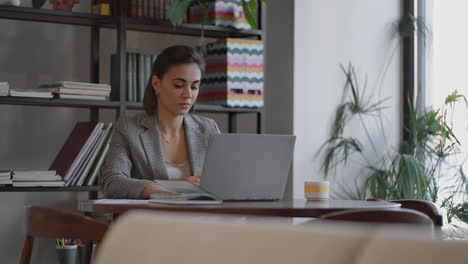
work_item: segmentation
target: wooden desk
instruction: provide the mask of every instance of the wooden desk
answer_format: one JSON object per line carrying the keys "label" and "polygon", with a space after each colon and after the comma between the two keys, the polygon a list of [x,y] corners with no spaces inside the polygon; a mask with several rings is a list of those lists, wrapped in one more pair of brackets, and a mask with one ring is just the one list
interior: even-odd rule
{"label": "wooden desk", "polygon": [[400,207],[400,204],[383,201],[375,201],[339,200],[317,201],[307,201],[303,199],[296,199],[298,200],[280,201],[244,202],[227,202],[217,205],[171,205],[155,203],[149,203],[144,200],[135,200],[130,203],[119,203],[117,199],[111,204],[101,204],[94,201],[81,201],[87,205],[80,204],[80,209],[86,208],[90,211],[97,213],[110,213],[115,215],[119,215],[131,210],[139,209],[163,211],[205,212],[208,213],[231,214],[254,215],[274,216],[297,217],[317,217],[323,214],[345,210],[358,209],[396,209]]}

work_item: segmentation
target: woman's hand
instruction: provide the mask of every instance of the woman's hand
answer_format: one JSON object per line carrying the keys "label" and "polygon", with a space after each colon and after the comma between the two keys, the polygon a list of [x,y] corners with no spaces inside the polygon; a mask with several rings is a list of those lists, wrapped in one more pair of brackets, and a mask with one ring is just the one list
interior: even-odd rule
{"label": "woman's hand", "polygon": [[145,188],[142,193],[141,192],[140,198],[144,199],[148,199],[151,198],[151,194],[158,193],[172,193],[170,192],[164,191],[160,189],[159,188],[157,183],[149,183]]}
{"label": "woman's hand", "polygon": [[198,175],[197,175],[189,177],[186,179],[185,180],[190,182],[196,185],[199,185],[200,184],[200,180],[202,175],[200,174]]}

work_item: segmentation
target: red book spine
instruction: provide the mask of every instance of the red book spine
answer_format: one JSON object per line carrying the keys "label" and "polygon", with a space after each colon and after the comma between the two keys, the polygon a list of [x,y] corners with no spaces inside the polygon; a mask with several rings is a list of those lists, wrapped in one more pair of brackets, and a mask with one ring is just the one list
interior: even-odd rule
{"label": "red book spine", "polygon": [[65,143],[57,155],[49,170],[56,170],[57,174],[64,177],[67,173],[74,161],[77,157],[98,123],[96,122],[78,122],[75,126]]}

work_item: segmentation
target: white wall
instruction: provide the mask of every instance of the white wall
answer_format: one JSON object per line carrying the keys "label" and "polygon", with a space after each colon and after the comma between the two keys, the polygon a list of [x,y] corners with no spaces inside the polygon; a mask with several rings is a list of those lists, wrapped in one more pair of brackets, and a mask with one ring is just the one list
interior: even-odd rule
{"label": "white wall", "polygon": [[[391,97],[386,105],[390,107],[385,113],[385,128],[387,140],[383,139],[374,122],[367,120],[371,136],[376,142],[377,153],[368,153],[371,160],[375,160],[385,152],[386,148],[385,142],[394,143],[398,141],[400,130],[400,110],[401,70],[400,48],[393,32],[393,24],[400,16],[400,1],[348,0],[295,0],[294,11],[294,133],[297,137],[295,153],[293,189],[294,197],[303,197],[303,180],[322,180],[323,174],[320,168],[323,155],[316,159],[314,156],[330,134],[331,126],[336,108],[342,101],[345,78],[340,68],[340,64],[347,66],[350,61],[355,67],[359,80],[362,84],[367,73],[368,79],[368,94],[374,94],[376,98]],[[334,197],[345,197],[343,187],[353,189],[355,178],[362,175],[361,160],[352,158],[346,170],[338,169],[331,188]],[[365,142],[365,135],[358,122],[352,121],[351,128],[344,133],[361,139],[365,144],[364,149],[371,149]],[[381,86],[377,79],[386,64],[390,65]],[[392,58],[392,53],[396,48],[396,52]]]}
{"label": "white wall", "polygon": [[[433,34],[429,49],[429,71],[427,74],[428,81],[431,85],[428,91],[427,105],[436,109],[442,107],[447,96],[456,90],[468,98],[468,76],[466,73],[466,62],[468,59],[468,51],[466,48],[468,44],[468,35],[459,33],[468,27],[468,18],[462,12],[468,8],[468,2],[461,0],[449,0],[447,1],[430,1],[430,23]],[[453,111],[449,110],[449,115],[452,119],[454,133],[462,144],[460,151],[465,154],[460,156],[452,157],[453,166],[459,165],[466,159],[468,151],[468,116],[467,106],[462,103],[456,105]],[[453,181],[448,177],[443,177],[442,187],[454,185]],[[464,162],[464,172],[468,171],[468,163]],[[450,193],[444,195],[450,195]]]}

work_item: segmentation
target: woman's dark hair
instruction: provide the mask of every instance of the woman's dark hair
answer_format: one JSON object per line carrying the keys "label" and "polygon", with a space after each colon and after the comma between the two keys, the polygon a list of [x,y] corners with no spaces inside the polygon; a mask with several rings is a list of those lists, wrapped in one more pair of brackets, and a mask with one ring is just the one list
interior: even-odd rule
{"label": "woman's dark hair", "polygon": [[[171,66],[177,66],[175,65],[194,63],[198,65],[202,73],[204,72],[205,64],[203,56],[201,52],[194,48],[188,46],[179,45],[175,46],[172,46],[164,50],[158,55],[156,60],[153,63],[150,77],[147,84],[143,100],[144,109],[148,115],[154,114],[157,108],[157,96],[153,88],[151,78],[155,75],[161,80]],[[191,110],[193,110],[193,106]]]}

